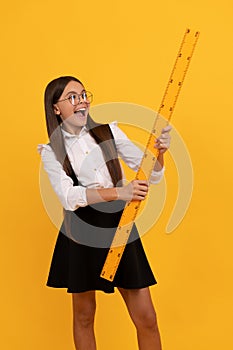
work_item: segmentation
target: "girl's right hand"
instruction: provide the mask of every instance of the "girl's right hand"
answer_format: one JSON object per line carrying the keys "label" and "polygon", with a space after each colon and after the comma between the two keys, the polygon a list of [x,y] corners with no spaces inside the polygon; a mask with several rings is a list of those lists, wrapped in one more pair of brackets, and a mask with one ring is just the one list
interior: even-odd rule
{"label": "girl's right hand", "polygon": [[144,180],[133,180],[133,181],[128,184],[128,185],[121,187],[116,187],[116,188],[118,195],[118,199],[126,201],[140,200],[138,201],[144,200],[147,194],[148,190],[148,182]]}

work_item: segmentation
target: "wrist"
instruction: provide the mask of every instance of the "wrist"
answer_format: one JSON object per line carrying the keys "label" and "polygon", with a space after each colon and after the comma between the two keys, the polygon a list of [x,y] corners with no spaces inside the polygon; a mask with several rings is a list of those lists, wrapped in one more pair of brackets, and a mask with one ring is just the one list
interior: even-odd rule
{"label": "wrist", "polygon": [[121,198],[121,191],[122,187],[115,187],[116,196],[116,200],[120,200]]}
{"label": "wrist", "polygon": [[157,160],[154,167],[154,171],[157,171],[158,172],[162,170],[164,166],[164,158],[163,153],[159,153],[157,159]]}

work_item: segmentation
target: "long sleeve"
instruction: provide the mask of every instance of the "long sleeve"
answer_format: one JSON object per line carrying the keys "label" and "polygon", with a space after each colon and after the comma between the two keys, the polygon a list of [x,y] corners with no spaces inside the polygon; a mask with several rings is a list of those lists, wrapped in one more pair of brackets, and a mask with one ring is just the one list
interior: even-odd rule
{"label": "long sleeve", "polygon": [[38,145],[38,151],[41,155],[42,160],[44,168],[47,173],[50,180],[51,184],[61,203],[63,207],[67,210],[75,211],[80,205],[82,207],[87,205],[86,192],[86,188],[81,186],[74,186],[73,181],[65,172],[62,166],[58,160],[57,160],[55,155],[52,149],[49,145]]}
{"label": "long sleeve", "polygon": [[[85,127],[78,135],[72,135],[62,130],[68,155],[72,166],[80,184],[79,186],[74,186],[73,180],[66,174],[62,166],[56,157],[51,147],[44,144],[38,146],[38,150],[41,156],[45,171],[47,172],[50,182],[62,205],[65,209],[73,211],[80,207],[87,206],[86,188],[109,188],[113,187],[113,183],[105,162],[101,149],[90,135],[88,131]],[[109,124],[111,128],[114,138],[119,156],[132,170],[137,171],[140,165],[143,153],[134,143],[130,141],[124,132],[114,123]],[[156,184],[163,178],[164,168],[160,172],[153,171],[150,179],[150,183]]]}

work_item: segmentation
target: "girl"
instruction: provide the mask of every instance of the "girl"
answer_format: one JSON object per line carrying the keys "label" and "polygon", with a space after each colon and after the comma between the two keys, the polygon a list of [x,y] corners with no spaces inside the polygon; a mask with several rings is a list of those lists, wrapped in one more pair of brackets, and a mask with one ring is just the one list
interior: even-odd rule
{"label": "girl", "polygon": [[[64,76],[51,81],[48,85],[45,92],[45,109],[48,134],[50,141],[49,145],[40,145],[39,150],[41,154],[44,167],[47,172],[52,185],[64,208],[64,221],[59,232],[48,277],[47,286],[58,288],[67,288],[67,293],[72,293],[73,309],[73,331],[76,350],[95,350],[96,346],[93,326],[96,306],[95,295],[95,290],[101,290],[107,293],[114,293],[114,287],[117,287],[126,305],[137,332],[139,350],[161,350],[161,342],[155,312],[148,287],[156,283],[145,254],[137,230],[134,225],[116,274],[114,281],[110,282],[99,277],[124,206],[127,201],[144,200],[148,191],[148,181],[135,180],[123,186],[123,173],[118,156],[130,167],[136,171],[139,166],[143,154],[114,123],[109,124],[98,124],[89,116],[89,108],[92,101],[92,94],[86,91],[80,80],[70,76]],[[169,148],[171,126],[166,126],[154,145],[160,152],[149,182],[154,183],[159,182],[163,175],[163,154]]]}

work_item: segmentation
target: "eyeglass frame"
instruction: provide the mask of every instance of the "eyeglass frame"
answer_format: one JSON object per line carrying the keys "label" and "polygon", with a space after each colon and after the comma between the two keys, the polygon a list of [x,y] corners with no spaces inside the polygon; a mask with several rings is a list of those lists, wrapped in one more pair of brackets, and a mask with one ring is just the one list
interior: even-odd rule
{"label": "eyeglass frame", "polygon": [[[80,104],[81,101],[80,96],[83,96],[81,95],[85,94],[87,95],[88,93],[90,98],[91,96],[91,102],[88,103],[91,103],[93,99],[93,94],[89,91],[83,91],[81,94],[73,93],[68,97],[64,99],[56,101],[58,102],[56,103],[60,102],[64,102],[63,101],[69,100],[69,102],[70,102],[72,106],[78,106],[76,105]],[[79,102],[77,104],[73,104],[70,99],[71,99],[73,95],[77,95],[78,99]],[[84,101],[85,102],[87,102],[89,101],[85,101],[85,100],[85,99],[82,98]]]}

